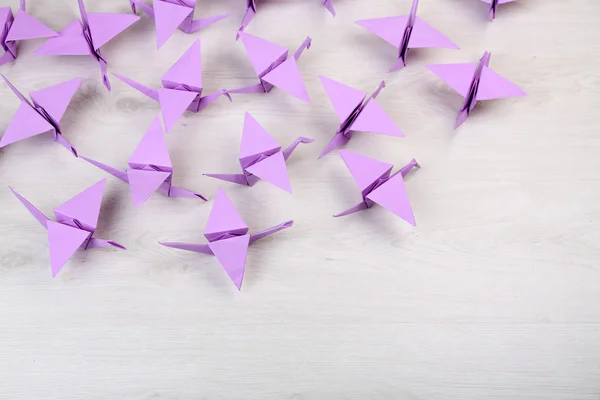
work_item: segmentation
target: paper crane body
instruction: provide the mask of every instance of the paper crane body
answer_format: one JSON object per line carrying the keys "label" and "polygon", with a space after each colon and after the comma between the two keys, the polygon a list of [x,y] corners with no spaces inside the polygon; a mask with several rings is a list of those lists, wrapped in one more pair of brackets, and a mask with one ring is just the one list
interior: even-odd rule
{"label": "paper crane body", "polygon": [[286,150],[282,151],[280,146],[248,112],[245,117],[239,160],[244,173],[242,174],[204,174],[207,176],[247,186],[253,186],[259,179],[263,179],[276,186],[291,193],[292,191],[286,167],[286,161],[295,149],[301,143],[312,143],[313,139],[302,137],[298,137]]}
{"label": "paper crane body", "polygon": [[115,76],[132,87],[159,103],[167,132],[174,126],[176,122],[186,110],[198,112],[216,100],[222,95],[226,95],[231,102],[231,97],[223,90],[202,97],[202,75],[201,62],[200,41],[197,39],[162,78],[163,87],[155,90],[127,78],[115,74]]}
{"label": "paper crane body", "polygon": [[112,246],[121,249],[125,249],[125,247],[115,242],[101,239],[92,238],[97,225],[104,190],[105,178],[55,209],[56,222],[51,220],[18,193],[11,188],[10,189],[19,200],[48,232],[48,237],[52,274],[54,278],[77,249],[85,249],[100,248]]}
{"label": "paper crane body", "polygon": [[[254,17],[257,11],[256,3],[261,1],[259,0],[246,0],[246,11],[242,21],[242,23],[238,31],[238,34],[243,31],[247,27]],[[322,3],[333,16],[335,16],[335,10],[333,4],[333,0],[321,0]]]}
{"label": "paper crane body", "polygon": [[149,16],[155,21],[157,40],[157,47],[159,48],[170,38],[177,28],[188,34],[193,33],[201,29],[209,26],[229,16],[229,14],[203,19],[193,20],[196,3],[196,0],[153,0],[153,8],[139,0],[129,0],[133,12],[136,13],[138,8]]}
{"label": "paper crane body", "polygon": [[521,89],[489,68],[491,53],[486,52],[478,63],[443,64],[429,65],[426,67],[443,80],[453,89],[458,93],[465,98],[464,102],[457,119],[455,128],[459,126],[466,120],[478,101],[521,96],[527,95]]}
{"label": "paper crane body", "polygon": [[134,15],[124,14],[102,13],[87,13],[82,0],[78,0],[81,20],[76,20],[62,30],[59,34],[60,36],[52,38],[45,42],[35,53],[38,55],[66,55],[70,56],[87,55],[92,56],[100,65],[104,85],[109,91],[111,89],[107,74],[107,63],[101,53],[100,48],[137,21],[139,17]]}
{"label": "paper crane body", "polygon": [[319,76],[320,80],[341,123],[340,128],[332,140],[326,147],[319,158],[320,158],[349,141],[354,131],[363,131],[392,136],[403,137],[404,135],[391,119],[379,105],[375,100],[380,91],[385,87],[385,82],[382,81],[376,91],[366,100],[366,93],[340,83],[324,76]]}
{"label": "paper crane body", "polygon": [[413,3],[410,15],[406,16],[389,17],[363,20],[356,21],[356,23],[399,49],[397,62],[391,68],[389,72],[395,71],[401,69],[406,66],[406,56],[410,48],[423,48],[434,47],[459,49],[456,45],[445,36],[418,17],[416,15],[418,4],[418,0],[413,0]]}
{"label": "paper crane body", "polygon": [[513,2],[517,0],[480,0],[486,3],[490,4],[490,7],[488,15],[488,19],[492,22],[495,18],[498,5]]}
{"label": "paper crane body", "polygon": [[390,175],[394,165],[386,163],[345,150],[340,150],[340,154],[347,167],[351,173],[362,194],[362,202],[345,211],[335,215],[335,217],[345,216],[371,207],[375,203],[379,204],[412,225],[415,226],[415,220],[403,179],[409,171],[420,166],[414,159],[408,164],[394,174]]}
{"label": "paper crane body", "polygon": [[297,62],[305,49],[309,49],[311,44],[311,38],[308,36],[302,44],[294,54],[292,58],[288,58],[288,49],[270,42],[258,37],[241,32],[240,36],[254,69],[260,80],[260,83],[246,87],[233,90],[227,90],[228,93],[267,93],[275,86],[285,91],[295,97],[309,104],[310,100],[300,73]]}
{"label": "paper crane body", "polygon": [[0,31],[0,44],[5,53],[0,57],[0,66],[13,61],[18,57],[17,41],[54,37],[59,35],[48,27],[26,12],[26,4],[25,0],[21,0],[19,9],[14,17],[10,7],[0,7],[0,22],[2,31]]}
{"label": "paper crane body", "polygon": [[249,228],[236,210],[234,206],[223,190],[219,188],[205,230],[204,234],[209,244],[191,244],[176,242],[160,242],[163,246],[212,255],[215,255],[236,287],[240,291],[244,275],[247,251],[250,244],[260,239],[292,226],[294,221],[289,221],[253,234],[248,234]]}
{"label": "paper crane body", "polygon": [[7,78],[0,74],[2,78],[22,102],[0,141],[0,148],[21,140],[47,132],[51,132],[55,141],[77,156],[77,151],[67,140],[63,135],[59,124],[74,95],[82,82],[81,77],[30,93],[31,102],[10,83]]}
{"label": "paper crane body", "polygon": [[126,171],[117,170],[109,166],[83,156],[80,157],[130,185],[133,202],[135,206],[140,206],[157,190],[170,197],[179,197],[198,198],[207,201],[202,195],[179,187],[172,186],[172,180],[173,170],[160,120],[157,116],[128,161],[129,167]]}

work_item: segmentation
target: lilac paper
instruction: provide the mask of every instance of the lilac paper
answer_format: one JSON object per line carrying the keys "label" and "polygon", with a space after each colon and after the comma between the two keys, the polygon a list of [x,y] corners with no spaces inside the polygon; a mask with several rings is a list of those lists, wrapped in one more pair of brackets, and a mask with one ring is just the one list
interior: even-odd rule
{"label": "lilac paper", "polygon": [[292,191],[287,171],[286,162],[296,147],[301,143],[311,143],[315,140],[304,137],[298,137],[286,150],[282,151],[281,147],[249,113],[245,113],[245,117],[241,143],[239,161],[243,170],[243,174],[204,174],[207,176],[231,182],[242,185],[253,186],[259,179],[263,179],[272,184],[292,194]]}
{"label": "lilac paper", "polygon": [[212,255],[215,255],[238,290],[241,290],[245,269],[247,251],[249,245],[258,240],[290,227],[294,224],[292,220],[253,234],[248,234],[249,228],[237,211],[232,203],[223,190],[219,187],[205,230],[204,234],[209,244],[192,244],[177,242],[160,242],[163,246]]}
{"label": "lilac paper", "polygon": [[89,158],[81,156],[81,158],[125,182],[129,184],[134,205],[139,206],[146,202],[153,192],[158,191],[169,197],[176,197],[199,198],[206,201],[205,197],[200,194],[181,188],[172,185],[173,169],[160,120],[157,116],[128,161],[129,168],[124,172]]}
{"label": "lilac paper", "polygon": [[491,53],[486,52],[478,63],[441,64],[429,65],[426,67],[437,75],[459,94],[465,98],[454,128],[459,126],[466,120],[478,101],[523,96],[527,95],[521,89],[489,68]]}
{"label": "lilac paper", "polygon": [[94,185],[85,190],[54,210],[56,222],[51,220],[13,189],[9,187],[13,193],[38,221],[47,229],[51,263],[52,276],[55,277],[60,271],[64,265],[77,249],[101,248],[110,246],[122,249],[126,248],[115,242],[92,237],[97,226],[104,189],[105,178]]}
{"label": "lilac paper", "polygon": [[186,110],[198,112],[216,100],[223,95],[227,96],[231,102],[231,98],[225,89],[202,97],[202,77],[200,40],[196,40],[162,78],[163,87],[156,90],[147,87],[133,80],[114,74],[119,79],[159,103],[167,132],[171,130],[177,121]]}
{"label": "lilac paper", "polygon": [[379,204],[415,227],[415,221],[403,178],[414,168],[420,168],[419,164],[414,159],[394,174],[390,175],[394,165],[386,163],[346,150],[340,150],[340,154],[361,192],[362,202],[334,216],[336,217],[345,216],[371,207],[375,203]]}

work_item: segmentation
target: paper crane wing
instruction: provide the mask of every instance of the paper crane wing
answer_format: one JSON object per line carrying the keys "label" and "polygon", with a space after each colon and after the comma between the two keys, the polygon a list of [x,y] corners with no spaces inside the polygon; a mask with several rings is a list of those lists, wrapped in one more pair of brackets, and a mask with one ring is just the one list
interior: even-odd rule
{"label": "paper crane wing", "polygon": [[464,97],[468,96],[477,66],[477,63],[461,63],[457,64],[442,64],[428,65],[427,68],[447,83],[451,88]]}
{"label": "paper crane wing", "polygon": [[148,129],[130,158],[128,162],[131,167],[143,167],[147,165],[153,165],[160,168],[168,170],[172,170],[172,165],[163,131],[159,117],[155,117],[151,125]]}
{"label": "paper crane wing", "polygon": [[82,81],[81,77],[65,82],[37,91],[29,93],[34,104],[44,109],[57,124],[62,118],[72,99],[72,98],[80,86]]}
{"label": "paper crane wing", "polygon": [[262,79],[267,82],[283,90],[297,98],[309,104],[310,100],[299,69],[296,61],[293,57],[288,59],[271,71],[265,75]]}
{"label": "paper crane wing", "polygon": [[290,193],[292,192],[285,160],[281,151],[280,151],[249,167],[245,169],[252,174]]}
{"label": "paper crane wing", "polygon": [[183,5],[170,3],[163,0],[154,0],[153,3],[158,48],[160,48],[171,36],[181,24],[195,9]]}
{"label": "paper crane wing", "polygon": [[387,209],[412,225],[415,226],[415,221],[413,213],[407,193],[405,185],[401,174],[397,174],[367,195],[367,199],[371,200]]}
{"label": "paper crane wing", "polygon": [[288,49],[258,37],[242,32],[240,32],[240,37],[246,50],[255,71],[258,76],[260,76],[275,62],[282,57],[286,56],[288,52]]}
{"label": "paper crane wing", "polygon": [[90,232],[52,221],[48,221],[48,237],[50,253],[52,276],[55,277],[59,272],[67,261],[88,238],[91,235]]}
{"label": "paper crane wing", "polygon": [[177,121],[198,95],[198,93],[189,91],[160,88],[157,91],[162,114],[166,130],[169,131],[173,128]]}
{"label": "paper crane wing", "polygon": [[164,182],[171,174],[171,172],[149,170],[127,169],[127,176],[131,191],[132,199],[134,206],[141,206]]}
{"label": "paper crane wing", "polygon": [[351,130],[368,132],[392,136],[403,137],[403,134],[394,122],[374,99],[370,99],[362,109],[350,127]]}
{"label": "paper crane wing", "polygon": [[6,37],[7,41],[25,40],[58,36],[58,34],[24,11],[19,9],[16,14],[14,20]]}
{"label": "paper crane wing", "polygon": [[209,243],[209,247],[215,255],[238,290],[240,291],[244,275],[246,259],[249,243],[250,235],[246,234],[246,235],[234,237]]}
{"label": "paper crane wing", "polygon": [[408,46],[410,48],[424,48],[433,47],[458,49],[458,46],[440,32],[418,17],[416,17]]}
{"label": "paper crane wing", "polygon": [[355,21],[356,23],[392,45],[398,48],[401,46],[403,37],[410,16],[393,16],[391,17],[387,17]]}
{"label": "paper crane wing", "polygon": [[280,150],[280,145],[275,140],[254,118],[251,114],[247,113],[245,115],[240,151],[240,158],[251,157],[267,152]]}
{"label": "paper crane wing", "polygon": [[523,96],[527,95],[519,87],[487,67],[483,66],[480,81],[477,92],[476,99],[479,100],[487,100],[511,97]]}
{"label": "paper crane wing", "polygon": [[90,55],[91,51],[88,43],[83,33],[83,28],[79,20],[76,20],[59,32],[60,36],[51,38],[35,51],[34,54],[39,55]]}
{"label": "paper crane wing", "polygon": [[97,226],[106,179],[102,180],[91,186],[63,204],[55,208],[54,212],[58,222],[65,222],[69,220],[76,220],[88,231],[93,231]]}
{"label": "paper crane wing", "polygon": [[88,13],[89,23],[89,28],[91,33],[93,46],[96,51],[134,23],[139,20],[139,16],[128,14],[100,13]]}
{"label": "paper crane wing", "polygon": [[21,102],[21,103],[17,111],[0,140],[0,148],[18,141],[49,131],[55,128],[44,118],[27,102]]}
{"label": "paper crane wing", "polygon": [[346,150],[340,150],[339,153],[355,181],[361,192],[365,190],[379,179],[384,177],[388,177],[393,168],[393,164],[386,163]]}
{"label": "paper crane wing", "polygon": [[162,77],[163,85],[167,83],[182,84],[192,87],[200,91],[202,88],[201,48],[200,41],[196,40],[188,49]]}
{"label": "paper crane wing", "polygon": [[205,230],[205,236],[210,240],[212,238],[224,233],[231,233],[246,234],[248,231],[248,227],[235,208],[233,204],[222,189],[219,188],[212,208],[208,220]]}
{"label": "paper crane wing", "polygon": [[324,76],[318,76],[341,123],[345,122],[359,105],[363,102],[367,94],[366,93],[343,84]]}

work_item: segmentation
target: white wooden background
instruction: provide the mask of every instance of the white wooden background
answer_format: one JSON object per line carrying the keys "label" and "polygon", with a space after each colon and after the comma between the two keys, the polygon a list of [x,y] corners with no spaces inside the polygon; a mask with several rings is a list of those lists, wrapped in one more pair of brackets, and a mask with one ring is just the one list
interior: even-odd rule
{"label": "white wooden background", "polygon": [[[199,241],[212,203],[154,195],[142,208],[132,207],[128,186],[109,177],[97,236],[127,245],[128,251],[104,249],[77,253],[55,279],[51,279],[46,232],[6,188],[11,185],[46,213],[107,174],[74,157],[44,134],[0,150],[0,399],[247,400],[395,399],[600,400],[600,69],[600,6],[595,0],[524,0],[500,8],[496,22],[488,23],[486,5],[476,0],[423,0],[418,14],[456,42],[462,49],[411,51],[408,68],[390,75],[386,72],[395,59],[396,50],[352,22],[358,19],[407,14],[411,0],[336,0],[337,17],[330,16],[318,0],[270,1],[263,4],[247,31],[294,49],[310,34],[314,45],[298,62],[313,103],[303,103],[277,89],[266,95],[237,95],[231,104],[222,99],[199,114],[186,114],[167,138],[175,169],[175,184],[213,196],[218,186],[223,186],[253,231],[294,218],[294,227],[250,247],[243,290],[238,293],[214,257],[160,247],[158,240]],[[21,43],[19,60],[0,69],[24,93],[80,76],[85,79],[62,123],[64,134],[83,154],[121,168],[159,110],[158,105],[114,78],[112,94],[102,88],[97,65],[89,58],[32,56],[42,42]],[[415,156],[424,167],[410,176],[406,182],[418,225],[415,229],[380,207],[341,219],[331,216],[360,200],[352,178],[336,152],[317,162],[317,156],[336,130],[337,119],[317,78],[320,73],[369,92],[384,78],[388,85],[377,99],[407,135],[403,139],[358,133],[347,148],[400,166]],[[243,0],[201,0],[197,17],[232,12],[232,17],[192,36],[179,32],[157,52],[154,25],[146,16],[103,50],[110,70],[152,86],[196,38],[201,38],[205,89],[209,92],[256,82],[242,43],[233,40],[244,11]],[[249,111],[284,147],[299,135],[316,138],[314,144],[301,146],[288,163],[293,196],[262,181],[248,189],[201,176],[208,172],[238,172],[237,158],[244,112]],[[530,96],[481,104],[459,131],[452,130],[461,99],[424,67],[429,63],[476,61],[486,49],[492,52],[491,67],[523,88]],[[77,15],[76,0],[29,0],[29,11],[58,31]],[[0,130],[4,130],[20,103],[3,83],[0,87]],[[88,11],[128,12],[127,0],[87,0]],[[1,0],[1,5],[19,6],[17,0]]]}

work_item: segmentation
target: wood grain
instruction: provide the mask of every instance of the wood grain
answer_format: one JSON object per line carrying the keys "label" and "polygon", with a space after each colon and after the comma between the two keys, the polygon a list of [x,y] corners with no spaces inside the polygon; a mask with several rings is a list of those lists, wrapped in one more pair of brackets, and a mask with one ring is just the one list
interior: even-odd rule
{"label": "wood grain", "polygon": [[[244,112],[249,111],[284,146],[300,135],[316,138],[314,144],[298,148],[288,166],[294,192],[292,196],[261,181],[252,188],[222,184],[253,231],[294,218],[295,226],[250,248],[243,290],[238,293],[214,258],[160,247],[159,240],[200,241],[211,203],[153,195],[145,206],[133,208],[127,186],[109,177],[97,236],[126,244],[128,252],[104,249],[77,253],[56,278],[51,278],[45,232],[6,188],[11,185],[46,213],[105,175],[42,135],[1,149],[0,155],[0,399],[172,400],[199,399],[319,400],[324,399],[599,400],[600,396],[600,150],[598,114],[600,107],[600,4],[593,0],[563,1],[524,0],[501,7],[496,22],[486,22],[486,5],[476,0],[423,0],[418,14],[461,46],[461,50],[427,50],[411,52],[407,69],[388,75],[396,50],[354,24],[353,20],[408,13],[410,0],[336,0],[337,17],[332,18],[317,0],[275,1],[266,2],[247,31],[293,49],[309,34],[314,46],[298,62],[313,103],[304,104],[276,89],[267,95],[236,96],[231,104],[223,99],[198,114],[186,114],[167,137],[175,169],[175,184],[213,196],[221,183],[201,175],[210,172],[237,172],[237,156]],[[111,94],[102,88],[97,65],[89,58],[39,57],[31,54],[42,42],[21,43],[19,60],[0,69],[24,93],[79,76],[85,80],[63,120],[63,132],[81,154],[122,167],[159,109],[156,104],[114,78]],[[369,92],[384,78],[388,85],[377,99],[407,135],[402,139],[358,133],[347,148],[400,166],[415,156],[424,167],[407,178],[407,186],[418,225],[414,229],[380,207],[338,220],[331,216],[355,203],[359,195],[345,166],[336,154],[315,160],[336,129],[337,120],[318,79],[319,73]],[[210,28],[189,36],[179,32],[158,52],[153,24],[145,17],[103,50],[110,70],[152,86],[197,37],[201,39],[206,92],[254,83],[254,74],[241,43],[233,40],[244,10],[242,0],[201,0],[197,17],[232,12],[232,16]],[[486,49],[492,52],[492,68],[522,87],[530,96],[481,104],[459,131],[451,130],[461,99],[424,67],[427,63],[475,61]],[[75,0],[29,1],[29,10],[57,31],[78,15]],[[0,85],[0,130],[5,129],[19,104],[5,84]],[[127,0],[86,0],[89,11],[128,12]],[[0,0],[16,9],[17,0]]]}

